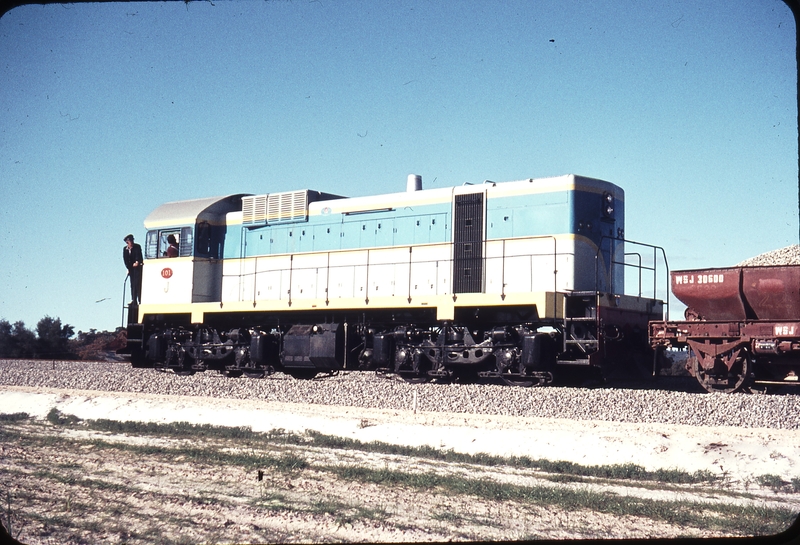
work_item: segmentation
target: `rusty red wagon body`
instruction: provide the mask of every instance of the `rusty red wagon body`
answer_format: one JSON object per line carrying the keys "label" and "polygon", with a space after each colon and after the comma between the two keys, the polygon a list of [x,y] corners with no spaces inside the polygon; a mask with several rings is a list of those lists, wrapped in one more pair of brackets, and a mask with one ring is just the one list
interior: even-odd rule
{"label": "rusty red wagon body", "polygon": [[657,321],[649,323],[651,344],[658,352],[668,348],[690,348],[687,368],[706,390],[730,392],[746,388],[753,383],[797,385],[800,374],[800,265],[785,266],[736,267],[678,271],[671,271],[671,286],[673,294],[687,306],[684,321]]}

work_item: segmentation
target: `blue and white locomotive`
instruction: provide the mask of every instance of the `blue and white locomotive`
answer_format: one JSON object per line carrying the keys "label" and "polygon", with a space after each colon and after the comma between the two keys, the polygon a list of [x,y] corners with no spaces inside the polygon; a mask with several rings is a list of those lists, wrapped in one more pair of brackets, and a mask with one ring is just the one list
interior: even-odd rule
{"label": "blue and white locomotive", "polygon": [[[548,384],[556,374],[585,369],[606,371],[621,362],[638,359],[648,350],[647,321],[664,318],[661,300],[625,294],[624,190],[608,182],[576,175],[422,190],[420,177],[411,175],[405,192],[351,198],[310,190],[253,195],[241,194],[163,204],[147,216],[141,304],[129,307],[128,348],[134,365],[171,369],[182,375],[213,368],[232,376],[263,376],[277,370],[302,378],[349,369],[376,369],[394,373],[410,381],[450,378],[498,377],[512,384]],[[166,257],[170,234],[179,242],[178,257]]]}

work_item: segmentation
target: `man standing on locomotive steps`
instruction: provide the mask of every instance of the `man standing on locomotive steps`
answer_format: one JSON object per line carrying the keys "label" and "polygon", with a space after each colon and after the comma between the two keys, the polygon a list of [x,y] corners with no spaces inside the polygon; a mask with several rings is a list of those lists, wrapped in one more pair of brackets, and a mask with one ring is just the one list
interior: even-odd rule
{"label": "man standing on locomotive steps", "polygon": [[143,255],[140,245],[134,243],[134,238],[132,234],[128,234],[124,239],[126,246],[123,250],[123,259],[131,281],[131,294],[132,298],[131,305],[138,305],[140,301],[142,278]]}

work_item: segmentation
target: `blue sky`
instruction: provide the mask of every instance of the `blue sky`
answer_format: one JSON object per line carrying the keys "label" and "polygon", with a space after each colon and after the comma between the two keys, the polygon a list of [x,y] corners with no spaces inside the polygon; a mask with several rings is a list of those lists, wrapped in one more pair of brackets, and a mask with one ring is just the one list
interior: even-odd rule
{"label": "blue sky", "polygon": [[486,180],[503,181],[573,173],[610,180],[626,191],[626,237],[665,247],[671,269],[728,266],[760,253],[798,243],[797,77],[794,17],[779,0],[529,1],[223,1],[206,2],[36,5],[18,7],[0,18],[0,261],[0,317],[32,327],[47,314],[83,330],[119,327],[125,275],[121,252],[127,232],[144,240],[143,218],[163,202],[241,192],[258,193],[307,188],[354,196],[403,191],[408,173],[422,174],[424,187],[442,187]]}

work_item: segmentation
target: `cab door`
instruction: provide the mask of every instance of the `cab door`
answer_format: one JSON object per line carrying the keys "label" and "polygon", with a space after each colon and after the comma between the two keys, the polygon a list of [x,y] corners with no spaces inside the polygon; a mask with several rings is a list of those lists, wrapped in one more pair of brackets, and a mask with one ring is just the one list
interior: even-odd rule
{"label": "cab door", "polygon": [[[222,286],[223,246],[226,229],[225,225],[214,225],[206,221],[201,221],[196,224],[194,240],[194,247],[192,294],[192,302],[217,302],[221,300]],[[191,245],[191,240],[186,241]]]}

